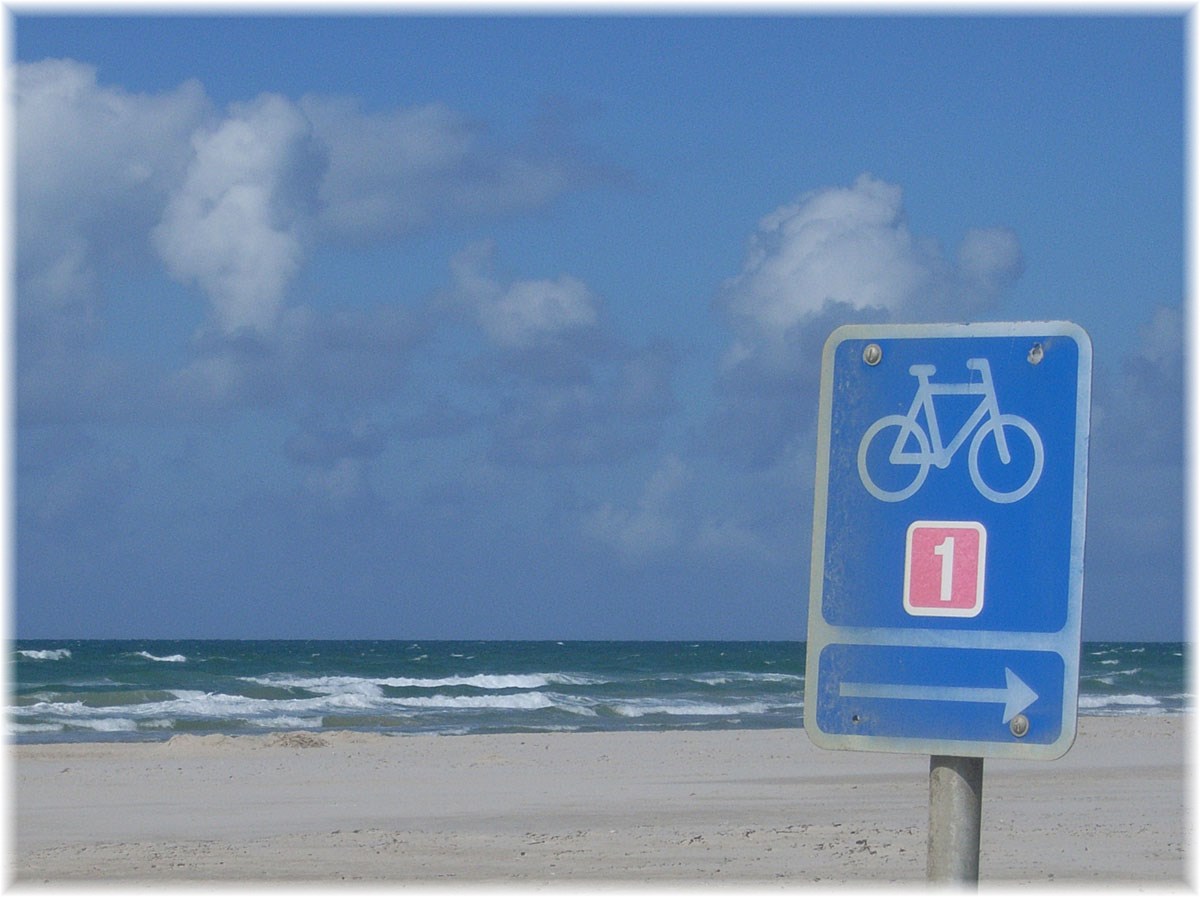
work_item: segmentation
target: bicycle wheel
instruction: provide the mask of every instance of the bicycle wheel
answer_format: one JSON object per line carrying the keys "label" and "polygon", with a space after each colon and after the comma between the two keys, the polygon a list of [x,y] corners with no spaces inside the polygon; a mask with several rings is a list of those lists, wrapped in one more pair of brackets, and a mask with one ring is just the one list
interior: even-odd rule
{"label": "bicycle wheel", "polygon": [[[1044,448],[1039,434],[1029,421],[1017,415],[1002,414],[991,418],[976,431],[969,450],[969,468],[972,481],[981,495],[996,503],[1012,503],[1024,498],[1039,481],[1044,463]],[[986,483],[980,470],[980,452],[985,438],[991,434],[992,453],[985,458],[993,477],[998,470],[1004,482],[999,490]],[[1002,432],[1010,457],[1008,463],[1001,460],[997,432]],[[1021,479],[1022,466],[1010,472],[1001,470],[1009,464],[1030,465],[1029,474]],[[1014,488],[1003,490],[1014,483],[1020,483]]]}
{"label": "bicycle wheel", "polygon": [[[858,471],[863,485],[873,497],[886,502],[898,502],[907,499],[920,488],[928,474],[932,461],[929,439],[924,430],[908,417],[898,414],[883,416],[873,423],[863,435],[858,452]],[[900,484],[899,488],[881,488],[870,472],[870,455],[875,454],[876,475],[887,472],[877,460],[881,452],[886,454],[887,466],[894,469],[906,466],[917,468],[910,482],[905,483],[906,475],[878,476],[890,487]],[[871,452],[871,445],[876,436],[893,427],[898,430],[894,437],[889,436],[880,444],[881,448]],[[917,452],[905,451],[910,435],[917,441]]]}

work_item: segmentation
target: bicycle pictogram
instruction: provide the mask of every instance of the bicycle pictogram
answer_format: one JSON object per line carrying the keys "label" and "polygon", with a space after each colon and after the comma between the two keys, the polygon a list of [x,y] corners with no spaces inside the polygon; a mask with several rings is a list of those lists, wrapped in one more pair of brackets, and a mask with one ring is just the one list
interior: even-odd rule
{"label": "bicycle pictogram", "polygon": [[[978,373],[978,379],[954,383],[933,383],[930,378],[937,372],[933,364],[913,364],[908,370],[918,381],[916,394],[907,414],[889,414],[878,419],[864,432],[858,451],[858,470],[862,483],[872,496],[887,503],[906,500],[920,489],[933,466],[945,469],[972,433],[968,454],[968,466],[972,482],[981,495],[995,503],[1012,503],[1024,498],[1037,484],[1044,465],[1044,447],[1038,431],[1025,417],[1000,411],[987,358],[971,358],[966,361],[967,368]],[[891,467],[911,466],[915,471],[911,481],[897,489],[881,488],[871,474],[868,464],[872,442],[892,427],[897,431],[886,458]],[[934,397],[947,395],[980,396],[980,402],[949,442],[943,443]],[[1002,471],[1011,464],[1032,462],[1028,475],[1021,479],[1023,467],[1014,472],[1003,471],[1005,482],[997,489],[986,483],[980,468],[980,456],[985,444],[989,447],[984,466],[994,471],[993,451]],[[1021,439],[1021,452],[1015,454],[1010,443]],[[887,447],[892,437],[885,435],[881,446]],[[918,421],[924,411],[925,427]],[[876,468],[877,477],[886,472]]]}

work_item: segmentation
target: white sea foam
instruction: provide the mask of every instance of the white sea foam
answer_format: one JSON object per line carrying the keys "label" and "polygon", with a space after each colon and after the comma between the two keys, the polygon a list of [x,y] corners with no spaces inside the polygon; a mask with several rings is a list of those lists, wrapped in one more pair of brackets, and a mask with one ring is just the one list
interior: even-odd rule
{"label": "white sea foam", "polygon": [[180,663],[187,662],[187,657],[181,654],[176,654],[165,656],[156,656],[144,651],[134,652],[133,656],[137,656],[152,661],[157,662]]}
{"label": "white sea foam", "polygon": [[358,694],[370,697],[382,697],[380,684],[383,680],[346,676],[299,677],[280,675],[260,677],[241,677],[240,681],[273,687],[301,689],[328,695],[339,694]]}
{"label": "white sea foam", "polygon": [[630,701],[614,704],[611,709],[618,715],[628,717],[642,717],[650,715],[691,716],[734,716],[746,714],[762,714],[771,709],[767,704],[759,702],[726,705],[679,701],[675,702],[665,702],[653,699],[639,701]]}
{"label": "white sea foam", "polygon": [[[687,677],[693,681],[715,686],[736,683],[757,683],[761,682],[774,683],[803,683],[803,676],[792,674],[731,671],[732,672],[698,674]],[[673,676],[665,678],[676,678]]]}
{"label": "white sea foam", "polygon": [[1100,711],[1121,708],[1143,708],[1160,706],[1161,701],[1151,696],[1138,694],[1121,694],[1108,696],[1088,695],[1082,695],[1079,699],[1079,709],[1084,710]]}
{"label": "white sea foam", "polygon": [[8,707],[8,713],[13,716],[26,716],[35,717],[44,715],[59,716],[82,716],[92,712],[93,708],[88,708],[80,701],[68,702],[58,702],[42,700],[35,703]]}
{"label": "white sea foam", "polygon": [[470,676],[453,676],[435,679],[395,677],[375,680],[378,684],[393,688],[427,688],[431,689],[461,687],[469,687],[484,690],[527,689],[542,688],[557,681],[554,676],[546,674],[515,674],[507,675],[485,674],[478,674]]}
{"label": "white sea foam", "polygon": [[70,650],[65,648],[58,649],[36,650],[19,650],[15,653],[28,659],[37,660],[59,660],[68,659],[72,656]]}
{"label": "white sea foam", "polygon": [[600,684],[605,680],[561,673],[535,673],[531,674],[479,674],[468,676],[452,676],[437,678],[388,677],[370,678],[349,676],[330,676],[308,677],[279,674],[251,677],[242,677],[242,681],[276,687],[295,688],[318,692],[375,689],[377,694],[379,687],[417,689],[431,689],[465,687],[487,690],[537,689],[552,685],[581,685]]}
{"label": "white sea foam", "polygon": [[530,710],[546,709],[555,706],[554,702],[543,693],[530,693],[502,695],[462,696],[441,696],[392,699],[401,706],[415,708],[465,709],[497,709]]}
{"label": "white sea foam", "polygon": [[259,728],[280,729],[316,729],[321,728],[323,721],[322,717],[276,716],[249,720],[249,724]]}
{"label": "white sea foam", "polygon": [[136,731],[138,727],[136,720],[122,717],[117,718],[108,717],[72,720],[71,725],[103,732],[119,732]]}
{"label": "white sea foam", "polygon": [[10,734],[18,734],[55,733],[64,731],[64,725],[56,723],[16,723],[10,722],[8,727]]}
{"label": "white sea foam", "polygon": [[1117,684],[1118,677],[1129,677],[1141,675],[1143,670],[1139,668],[1113,671],[1102,676],[1096,677],[1096,681],[1109,686],[1113,686]]}
{"label": "white sea foam", "polygon": [[172,699],[122,707],[125,718],[118,720],[111,717],[111,708],[93,708],[78,702],[41,702],[13,709],[18,716],[63,722],[70,725],[109,730],[130,729],[150,724],[161,725],[167,720],[240,719],[251,725],[277,728],[290,726],[319,726],[323,715],[385,714],[402,715],[428,710],[500,710],[533,711],[557,706],[551,698],[539,692],[474,695],[439,695],[399,698],[383,697],[376,688],[373,694],[349,690],[307,698],[271,699],[195,691],[176,691]]}
{"label": "white sea foam", "polygon": [[[261,718],[296,715],[318,715],[328,712],[370,710],[387,703],[363,695],[346,693],[304,699],[274,700],[234,695],[181,690],[172,692],[173,699],[122,706],[129,727],[159,723],[165,720],[188,719],[242,719],[252,723]],[[10,714],[18,717],[58,721],[71,725],[100,728],[123,725],[110,722],[112,707],[90,707],[80,702],[43,702],[10,708]]]}

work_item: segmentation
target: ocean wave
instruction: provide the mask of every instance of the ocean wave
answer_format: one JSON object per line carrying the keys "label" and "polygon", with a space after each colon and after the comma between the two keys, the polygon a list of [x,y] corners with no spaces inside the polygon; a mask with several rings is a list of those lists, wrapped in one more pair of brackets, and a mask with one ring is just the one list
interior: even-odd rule
{"label": "ocean wave", "polygon": [[1142,709],[1161,706],[1162,702],[1153,696],[1138,694],[1120,694],[1107,696],[1091,695],[1080,695],[1078,705],[1080,710],[1095,711],[1113,710],[1117,708],[1133,709],[1138,708]]}
{"label": "ocean wave", "polygon": [[181,663],[187,662],[187,657],[181,654],[176,654],[165,656],[156,656],[145,651],[134,652],[131,656],[137,656],[154,662]]}
{"label": "ocean wave", "polygon": [[755,672],[729,671],[697,674],[682,676],[659,677],[672,679],[679,678],[711,686],[721,686],[736,683],[784,683],[802,685],[804,680],[803,675],[771,672],[765,673]]}
{"label": "ocean wave", "polygon": [[270,675],[261,677],[239,677],[239,681],[255,685],[278,689],[306,691],[319,695],[334,695],[355,694],[372,698],[383,697],[383,692],[379,683],[384,680],[349,676],[298,677],[282,675]]}
{"label": "ocean wave", "polygon": [[604,680],[564,673],[534,673],[530,674],[478,674],[467,676],[451,676],[435,678],[331,676],[304,677],[287,674],[272,674],[265,676],[241,677],[241,681],[267,686],[293,688],[317,692],[378,689],[382,687],[397,689],[432,689],[464,687],[490,691],[509,690],[534,690],[553,685],[586,685],[603,684]]}
{"label": "ocean wave", "polygon": [[555,702],[542,693],[533,692],[520,694],[469,696],[442,696],[390,699],[400,706],[415,708],[446,709],[476,709],[531,710],[547,709],[556,706]]}
{"label": "ocean wave", "polygon": [[17,650],[17,654],[28,659],[37,660],[60,660],[69,659],[72,655],[70,650],[65,648],[58,649],[36,650],[25,649]]}
{"label": "ocean wave", "polygon": [[121,706],[123,723],[113,721],[112,706],[91,706],[83,701],[44,701],[10,708],[10,714],[20,720],[49,724],[63,724],[108,730],[143,727],[164,721],[211,721],[242,720],[246,725],[270,727],[283,724],[271,720],[307,720],[306,725],[319,725],[319,720],[326,715],[353,716],[377,714],[406,715],[428,711],[476,710],[531,711],[554,708],[557,702],[539,691],[496,695],[439,695],[415,697],[394,697],[350,691],[304,698],[270,699],[228,694],[180,690],[167,699]]}
{"label": "ocean wave", "polygon": [[1133,670],[1123,670],[1113,671],[1102,675],[1086,677],[1085,678],[1098,683],[1111,687],[1117,685],[1118,677],[1131,677],[1140,675],[1143,671],[1137,668]]}
{"label": "ocean wave", "polygon": [[612,704],[611,710],[619,716],[630,717],[641,717],[655,715],[684,716],[735,716],[747,714],[763,714],[773,708],[764,703],[756,702],[727,705],[690,702],[667,702],[652,700]]}
{"label": "ocean wave", "polygon": [[86,728],[101,732],[130,732],[138,730],[138,724],[136,720],[122,717],[105,717],[100,718],[77,720],[72,723],[80,728]]}
{"label": "ocean wave", "polygon": [[259,728],[291,730],[292,729],[317,729],[322,727],[324,723],[324,717],[278,716],[248,720],[246,724]]}
{"label": "ocean wave", "polygon": [[54,733],[63,732],[64,726],[59,723],[16,723],[10,721],[8,727],[9,733],[18,735],[25,734]]}

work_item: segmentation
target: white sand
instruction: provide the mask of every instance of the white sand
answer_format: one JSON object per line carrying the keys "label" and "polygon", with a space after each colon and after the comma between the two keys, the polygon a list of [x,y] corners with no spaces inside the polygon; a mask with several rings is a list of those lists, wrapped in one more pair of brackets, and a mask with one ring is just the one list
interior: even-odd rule
{"label": "white sand", "polygon": [[[924,881],[928,806],[928,757],[819,750],[798,729],[731,732],[386,737],[348,733],[231,738],[182,736],[159,744],[20,746],[13,748],[16,856],[10,872],[20,884],[76,882],[361,881],[541,884],[731,883],[792,886],[815,882]],[[983,884],[1073,882],[1184,885],[1186,877],[1185,745],[1188,717],[1082,718],[1074,749],[1058,762],[986,760],[980,876]]]}

